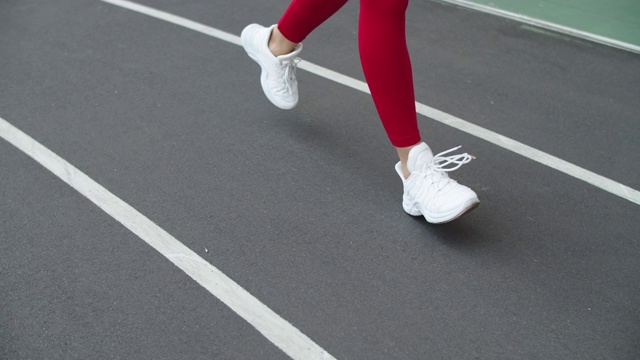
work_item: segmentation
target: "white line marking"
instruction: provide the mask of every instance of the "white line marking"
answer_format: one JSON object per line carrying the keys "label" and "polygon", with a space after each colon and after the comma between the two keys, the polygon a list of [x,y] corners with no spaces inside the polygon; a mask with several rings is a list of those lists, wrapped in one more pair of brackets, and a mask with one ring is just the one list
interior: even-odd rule
{"label": "white line marking", "polygon": [[[416,102],[416,108],[418,113],[425,116],[482,139],[569,175],[635,203],[640,205],[640,192],[627,186],[597,174],[556,157],[456,117],[418,102]],[[181,17],[124,0],[100,0],[102,1],[187,28],[241,46],[239,37]],[[298,66],[303,69],[319,76],[347,86],[362,92],[369,93],[369,89],[366,83],[312,63],[305,61],[301,61]]]}
{"label": "white line marking", "polygon": [[101,1],[136,12],[169,22],[219,39],[236,45],[241,46],[241,41],[239,36],[213,28],[197,22],[181,17],[162,11],[142,5],[133,2],[120,0],[101,0]]}
{"label": "white line marking", "polygon": [[159,252],[253,326],[268,339],[292,358],[301,360],[312,359],[335,359],[296,328],[270,309],[215,267],[203,259],[153,222],[63,159],[0,117],[0,136],[35,160],[87,198]]}
{"label": "white line marking", "polygon": [[507,18],[532,25],[576,37],[613,47],[636,53],[640,53],[640,46],[624,42],[610,38],[564,26],[550,22],[511,12],[499,9],[486,5],[478,4],[471,1],[463,0],[439,0],[441,1],[465,7],[479,11]]}

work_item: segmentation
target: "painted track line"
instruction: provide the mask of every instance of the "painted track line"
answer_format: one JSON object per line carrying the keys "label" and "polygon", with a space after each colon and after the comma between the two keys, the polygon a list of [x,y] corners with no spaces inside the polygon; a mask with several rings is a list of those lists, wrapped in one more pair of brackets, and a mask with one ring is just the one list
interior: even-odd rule
{"label": "painted track line", "polygon": [[[634,189],[539,150],[499,134],[416,101],[416,108],[418,113],[425,116],[501,147],[571,176],[632,202],[640,205],[640,191]],[[169,13],[125,0],[101,0],[101,1],[149,16],[217,38],[236,45],[241,46],[240,37]],[[319,76],[366,93],[370,93],[366,83],[312,63],[302,60],[297,67]]]}
{"label": "painted track line", "polygon": [[149,219],[90,178],[82,172],[38,142],[0,117],[0,136],[32,158],[76,190],[155,249],[253,326],[268,339],[292,358],[301,360],[312,359],[334,359],[333,357],[296,328],[278,315],[215,267],[199,256]]}
{"label": "painted track line", "polygon": [[482,12],[506,18],[531,25],[583,39],[624,50],[636,53],[640,53],[640,46],[584,31],[542,20],[520,14],[507,11],[465,0],[437,0],[444,2],[449,3]]}

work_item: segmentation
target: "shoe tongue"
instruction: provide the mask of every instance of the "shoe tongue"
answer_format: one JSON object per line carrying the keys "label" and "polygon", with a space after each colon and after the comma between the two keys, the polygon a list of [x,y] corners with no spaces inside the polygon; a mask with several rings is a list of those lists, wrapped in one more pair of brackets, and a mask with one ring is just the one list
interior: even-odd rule
{"label": "shoe tongue", "polygon": [[407,167],[410,172],[416,171],[420,168],[422,164],[430,164],[433,158],[433,154],[431,150],[427,144],[423,142],[419,144],[412,148],[409,154],[407,163]]}

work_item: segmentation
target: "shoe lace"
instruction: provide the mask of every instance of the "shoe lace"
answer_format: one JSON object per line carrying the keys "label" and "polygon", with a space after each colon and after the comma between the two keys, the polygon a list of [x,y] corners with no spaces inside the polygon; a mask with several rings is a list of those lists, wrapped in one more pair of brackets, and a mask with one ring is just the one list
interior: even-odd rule
{"label": "shoe lace", "polygon": [[449,184],[455,184],[457,182],[449,177],[447,173],[455,170],[475,159],[475,157],[466,153],[444,156],[461,148],[461,146],[458,146],[435,155],[430,163],[424,163],[421,173],[426,177],[431,177],[433,182],[431,183],[439,190],[441,190]]}
{"label": "shoe lace", "polygon": [[293,60],[287,61],[282,61],[278,69],[278,76],[284,80],[285,89],[289,94],[293,94],[292,84],[295,80],[295,75],[298,63],[302,60],[299,58],[294,58]]}
{"label": "shoe lace", "polygon": [[[434,156],[432,161],[431,168],[437,171],[441,171],[446,172],[453,171],[459,168],[463,165],[468,163],[475,158],[475,157],[466,153],[459,154],[447,156],[442,156],[444,155],[457,150],[462,146],[458,146],[440,153]],[[446,167],[451,164],[455,164],[454,167]]]}

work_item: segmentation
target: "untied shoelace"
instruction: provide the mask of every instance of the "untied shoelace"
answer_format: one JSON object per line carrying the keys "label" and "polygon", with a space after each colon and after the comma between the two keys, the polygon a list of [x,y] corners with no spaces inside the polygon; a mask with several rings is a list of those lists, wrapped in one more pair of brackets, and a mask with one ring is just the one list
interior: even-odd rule
{"label": "untied shoelace", "polygon": [[[441,171],[446,172],[453,171],[457,169],[463,165],[470,162],[475,157],[466,153],[459,154],[447,156],[444,155],[457,150],[462,146],[458,146],[440,153],[434,156],[431,163],[430,167],[437,171]],[[455,167],[446,167],[451,164],[455,164]]]}
{"label": "untied shoelace", "polygon": [[[444,156],[445,155],[457,150],[462,146],[458,146],[435,155],[430,163],[425,164],[423,168],[421,169],[423,174],[428,175],[428,170],[432,170],[434,174],[440,175],[438,180],[433,183],[437,185],[438,189],[442,189],[451,182],[455,183],[455,180],[449,178],[447,172],[453,171],[468,163],[475,158],[475,157],[466,153]],[[452,164],[454,165],[450,167],[446,167]]]}

